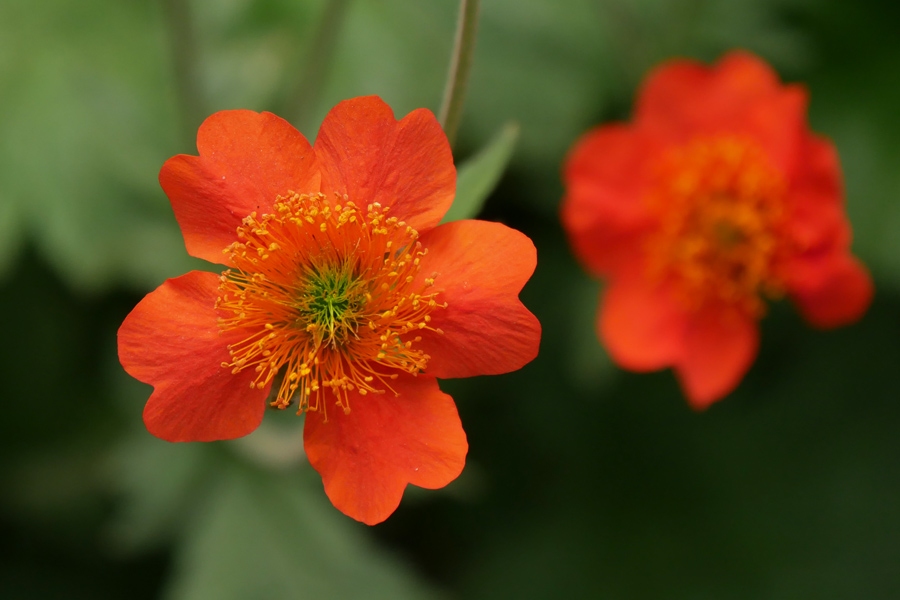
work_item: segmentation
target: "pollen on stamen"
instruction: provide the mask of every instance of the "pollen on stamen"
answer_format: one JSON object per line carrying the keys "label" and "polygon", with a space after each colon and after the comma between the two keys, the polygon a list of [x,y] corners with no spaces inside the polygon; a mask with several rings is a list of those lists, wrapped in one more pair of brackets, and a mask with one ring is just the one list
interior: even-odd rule
{"label": "pollen on stamen", "polygon": [[235,374],[252,367],[257,375],[250,385],[256,389],[274,385],[272,407],[285,408],[297,400],[298,412],[327,409],[321,394],[327,394],[346,412],[350,411],[350,395],[378,394],[393,390],[390,384],[401,372],[415,375],[426,370],[429,356],[416,347],[422,336],[407,338],[408,331],[432,330],[430,312],[447,305],[436,300],[440,292],[434,289],[435,274],[424,280],[419,279],[420,257],[427,253],[418,240],[418,233],[404,222],[387,215],[390,209],[374,202],[361,211],[347,196],[302,195],[291,192],[278,198],[270,214],[247,216],[237,231],[239,240],[226,249],[233,267],[221,275],[217,303],[220,331],[241,341],[230,344],[231,362],[221,363]]}

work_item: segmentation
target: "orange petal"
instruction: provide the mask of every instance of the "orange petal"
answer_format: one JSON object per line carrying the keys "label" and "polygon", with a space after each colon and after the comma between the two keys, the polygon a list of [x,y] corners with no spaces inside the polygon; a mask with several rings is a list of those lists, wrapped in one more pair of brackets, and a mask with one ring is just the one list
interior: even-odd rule
{"label": "orange petal", "polygon": [[151,434],[168,441],[207,441],[236,438],[252,432],[262,420],[268,390],[248,387],[256,374],[250,369],[235,375],[219,365],[231,359],[226,345],[232,340],[219,335],[215,305],[219,277],[211,273],[193,271],[164,283],[144,298],[126,318],[118,332],[119,359],[126,371],[136,379],[153,385],[155,389],[144,409],[144,421]]}
{"label": "orange petal", "polygon": [[806,126],[805,113],[807,99],[805,89],[795,85],[781,86],[777,75],[765,62],[749,53],[737,51],[727,54],[715,65],[708,67],[696,61],[682,59],[666,62],[649,75],[642,88],[636,108],[636,122],[642,129],[677,143],[682,143],[693,137],[726,133],[750,136],[762,146],[776,167],[787,173],[792,169],[800,138]]}
{"label": "orange petal", "polygon": [[754,319],[736,311],[701,310],[693,315],[685,330],[683,354],[675,366],[675,370],[690,404],[696,409],[701,410],[730,393],[739,383],[751,365],[758,351],[759,341],[758,325]]}
{"label": "orange petal", "polygon": [[270,113],[258,113],[246,110],[233,110],[215,113],[204,121],[198,132],[197,144],[200,156],[178,155],[168,160],[162,167],[159,178],[162,187],[169,198],[183,234],[188,252],[192,255],[216,263],[225,263],[223,249],[236,240],[236,228],[253,210],[263,214],[269,212],[277,197],[291,191],[302,193],[317,193],[319,178],[313,167],[314,163],[313,151],[305,137],[284,120]]}
{"label": "orange petal", "polygon": [[868,308],[874,293],[872,279],[865,267],[850,255],[851,232],[843,207],[843,193],[838,156],[833,144],[829,140],[808,135],[804,143],[801,162],[796,171],[790,194],[791,204],[789,230],[796,251],[787,264],[787,288],[807,320],[816,327],[829,328],[852,323],[859,319]]}
{"label": "orange petal", "polygon": [[871,303],[874,293],[874,286],[868,270],[857,260],[846,253],[839,253],[815,258],[810,258],[794,265],[789,283],[791,296],[808,322],[817,327],[824,328],[832,328],[852,323],[861,318]]}
{"label": "orange petal", "polygon": [[338,193],[347,195],[350,200],[363,207],[373,202],[392,207],[389,214],[405,221],[421,233],[437,224],[449,208],[455,194],[456,172],[446,136],[432,113],[426,109],[415,110],[398,122],[389,106],[375,95],[343,101],[330,111],[323,122],[315,142],[315,151],[323,172],[322,189],[324,194]]}
{"label": "orange petal", "polygon": [[800,253],[831,251],[833,249],[845,250],[850,246],[850,229],[843,209],[844,197],[839,161],[836,150],[830,141],[811,135],[806,135],[801,147],[800,158],[789,188],[789,234]]}
{"label": "orange petal", "polygon": [[619,270],[611,280],[602,297],[597,323],[598,334],[610,355],[616,363],[627,369],[640,372],[657,370],[674,364],[679,358],[683,350],[685,316],[668,290],[644,277],[644,266],[634,259],[630,267]]}
{"label": "orange petal", "polygon": [[656,146],[629,127],[622,125],[611,125],[598,128],[586,134],[573,148],[564,167],[564,178],[566,190],[561,213],[562,221],[577,256],[594,274],[603,275],[634,250],[634,238],[649,222],[644,198],[649,179],[648,167],[655,156]]}
{"label": "orange petal", "polygon": [[443,487],[455,479],[464,467],[468,444],[452,398],[441,392],[434,378],[425,376],[413,377],[404,374],[390,384],[397,393],[371,394],[364,396],[350,392],[350,414],[343,413],[339,407],[329,405],[327,422],[321,412],[307,412],[305,421],[304,444],[310,463],[322,476],[326,493],[336,508],[351,517],[370,525],[384,521],[397,507],[407,484],[433,489]]}
{"label": "orange petal", "polygon": [[521,368],[537,355],[541,331],[539,321],[519,302],[518,295],[536,267],[536,250],[528,236],[501,224],[474,220],[442,224],[420,239],[428,252],[421,264],[420,278],[435,277],[435,289],[441,290],[438,301],[448,303],[448,308],[436,308],[431,313],[431,326],[442,330],[443,334],[426,330],[419,332],[423,340],[415,345],[431,357],[427,369],[429,375],[446,378],[505,373]]}

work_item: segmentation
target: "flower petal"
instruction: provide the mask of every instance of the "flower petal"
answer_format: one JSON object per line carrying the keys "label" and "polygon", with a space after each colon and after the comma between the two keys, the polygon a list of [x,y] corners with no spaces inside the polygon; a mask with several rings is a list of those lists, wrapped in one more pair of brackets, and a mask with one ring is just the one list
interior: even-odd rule
{"label": "flower petal", "polygon": [[584,136],[573,148],[566,162],[563,175],[566,187],[561,213],[562,221],[577,255],[588,268],[599,275],[605,274],[624,256],[629,254],[634,243],[634,238],[649,222],[644,200],[649,180],[648,168],[657,149],[653,143],[630,127],[622,125],[610,125],[595,129]]}
{"label": "flower petal", "polygon": [[206,441],[237,438],[252,432],[262,420],[268,389],[250,389],[250,383],[256,375],[251,369],[233,376],[230,370],[221,367],[221,363],[231,359],[226,345],[232,340],[219,334],[215,305],[219,277],[211,273],[193,271],[164,283],[144,298],[126,318],[118,332],[119,359],[126,371],[136,379],[153,385],[155,389],[144,409],[144,421],[151,434],[169,441]]}
{"label": "flower petal", "polygon": [[433,114],[426,109],[415,110],[398,122],[389,106],[375,95],[343,101],[330,111],[323,123],[315,142],[315,151],[323,173],[322,192],[345,194],[360,207],[373,202],[392,207],[389,214],[405,221],[421,233],[437,224],[449,208],[455,194],[456,172],[447,138]]}
{"label": "flower petal", "polygon": [[683,143],[696,136],[723,134],[744,134],[752,138],[764,148],[775,166],[789,174],[793,166],[800,138],[806,126],[805,113],[807,98],[805,90],[797,85],[781,85],[777,75],[765,62],[749,53],[737,51],[727,54],[712,68],[692,60],[672,60],[657,68],[647,79],[641,91],[636,109],[636,123],[646,131],[650,131],[675,143]]}
{"label": "flower petal", "polygon": [[292,191],[303,193],[317,193],[319,177],[314,168],[314,154],[307,139],[286,121],[270,113],[258,113],[246,110],[233,110],[215,113],[204,121],[198,132],[197,144],[200,156],[178,155],[168,160],[163,166],[159,176],[160,184],[170,200],[184,237],[187,250],[191,255],[216,263],[225,264],[223,249],[236,239],[236,229],[250,212],[268,213],[277,196]]}
{"label": "flower petal", "polygon": [[349,516],[370,525],[384,521],[397,508],[407,483],[430,489],[443,487],[455,479],[464,467],[468,444],[452,398],[441,392],[434,378],[425,376],[413,377],[404,374],[390,383],[397,395],[389,390],[385,393],[362,396],[353,392],[349,393],[351,411],[347,414],[332,406],[326,421],[321,412],[307,412],[304,433],[305,450],[312,466],[320,473],[327,494],[334,506]]}
{"label": "flower petal", "polygon": [[668,289],[645,278],[644,266],[633,260],[631,266],[618,270],[603,294],[597,321],[598,334],[613,360],[622,367],[635,371],[653,371],[672,365],[679,359],[683,350],[683,338],[686,318]]}
{"label": "flower petal", "polygon": [[739,383],[751,365],[758,351],[759,341],[758,324],[754,319],[738,311],[709,309],[695,312],[685,330],[683,354],[674,367],[690,404],[696,409],[702,410],[731,392]]}
{"label": "flower petal", "polygon": [[448,308],[437,308],[431,312],[431,326],[442,330],[443,334],[427,330],[419,332],[423,340],[415,345],[431,356],[427,369],[429,375],[446,378],[505,373],[521,368],[537,355],[541,331],[539,321],[519,301],[518,294],[536,267],[536,251],[530,239],[522,233],[498,223],[472,220],[451,222],[442,225],[420,238],[428,253],[422,260],[420,278],[435,277],[435,289],[441,290],[438,301],[448,303]]}
{"label": "flower petal", "polygon": [[833,144],[828,140],[808,134],[803,141],[800,160],[789,190],[790,211],[789,233],[800,253],[829,251],[833,249],[846,250],[850,243],[850,228],[843,209],[844,196],[838,156]]}
{"label": "flower petal", "polygon": [[871,303],[874,293],[874,287],[871,276],[868,271],[859,261],[845,253],[821,256],[818,260],[808,259],[801,263],[795,264],[790,283],[791,296],[808,322],[819,328],[832,328],[852,323],[861,318]]}
{"label": "flower petal", "polygon": [[840,170],[837,152],[830,141],[809,134],[804,144],[802,163],[797,170],[790,194],[791,206],[789,229],[797,253],[791,258],[787,267],[787,286],[790,294],[807,320],[816,327],[829,328],[856,322],[867,309],[874,294],[872,279],[865,267],[850,254],[851,231],[843,207],[843,195]]}

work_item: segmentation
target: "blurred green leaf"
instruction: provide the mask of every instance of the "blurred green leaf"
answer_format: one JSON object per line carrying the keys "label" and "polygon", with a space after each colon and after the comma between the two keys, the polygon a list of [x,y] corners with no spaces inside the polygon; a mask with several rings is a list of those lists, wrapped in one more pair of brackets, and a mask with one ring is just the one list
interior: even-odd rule
{"label": "blurred green leaf", "polygon": [[209,448],[200,444],[170,444],[157,439],[142,431],[130,437],[117,448],[113,460],[113,475],[116,486],[123,495],[121,508],[110,525],[110,537],[115,546],[128,552],[139,552],[171,541],[183,527],[194,506],[196,499],[208,493],[209,484],[208,469],[211,465]]}
{"label": "blurred green leaf", "polygon": [[[20,239],[30,238],[68,283],[83,289],[104,288],[118,278],[145,288],[179,272],[188,264],[177,226],[156,178],[160,165],[175,149],[177,122],[167,83],[167,54],[155,3],[119,3],[97,0],[74,3],[52,0],[36,4],[20,0],[0,3],[0,55],[17,57],[15,61],[0,61],[0,132],[0,197],[14,207],[3,211],[17,216]],[[7,246],[0,249],[5,255],[15,250]],[[12,222],[3,214],[4,228]]]}
{"label": "blurred green leaf", "polygon": [[511,158],[518,138],[520,129],[517,123],[510,122],[506,124],[487,145],[458,169],[456,195],[453,203],[441,222],[448,222],[473,218],[478,215],[485,201],[497,185]]}
{"label": "blurred green leaf", "polygon": [[174,547],[176,564],[165,598],[175,600],[267,598],[271,600],[313,597],[321,599],[354,597],[362,590],[370,590],[371,598],[426,598],[435,596],[402,561],[387,554],[367,537],[371,530],[341,514],[328,502],[319,478],[305,461],[277,461],[259,453],[275,443],[284,453],[290,434],[302,435],[295,419],[290,419],[294,427],[288,429],[285,422],[271,424],[247,438],[226,443],[204,444],[172,444],[155,439],[145,432],[136,433],[115,451],[113,482],[124,498],[108,533],[114,548],[132,555],[168,545]]}
{"label": "blurred green leaf", "polygon": [[227,469],[187,527],[185,540],[177,555],[178,564],[165,597],[169,600],[196,600],[208,598],[223,600],[316,598],[320,600],[358,597],[363,589],[367,598],[403,599],[434,597],[427,587],[418,581],[404,564],[367,540],[364,526],[351,521],[331,506],[316,478],[310,477],[304,482],[296,471],[284,476],[234,465]]}

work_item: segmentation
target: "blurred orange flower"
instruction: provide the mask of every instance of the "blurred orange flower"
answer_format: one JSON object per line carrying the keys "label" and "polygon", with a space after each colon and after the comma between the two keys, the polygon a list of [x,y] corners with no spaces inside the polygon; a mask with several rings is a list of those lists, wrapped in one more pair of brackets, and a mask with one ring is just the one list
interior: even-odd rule
{"label": "blurred orange flower", "polygon": [[462,221],[437,226],[454,198],[456,173],[447,139],[431,112],[420,108],[397,122],[390,108],[376,96],[340,102],[324,120],[314,146],[285,121],[271,114],[239,110],[216,113],[205,121],[198,133],[199,156],[178,155],[165,162],[159,180],[170,200],[190,254],[228,267],[221,275],[195,271],[167,281],[141,301],[124,321],[118,333],[120,361],[129,374],[156,387],[143,412],[149,432],[168,441],[206,441],[243,437],[260,425],[267,403],[282,409],[294,403],[305,414],[304,445],[311,465],[321,474],[327,495],[339,510],[370,525],[384,520],[396,509],[407,484],[439,489],[457,477],[464,465],[468,444],[452,399],[440,391],[436,379],[502,373],[520,368],[537,355],[541,326],[517,298],[536,265],[535,247],[525,235],[497,223]]}
{"label": "blurred orange flower", "polygon": [[599,335],[615,362],[628,369],[645,372],[672,366],[690,403],[702,409],[735,389],[758,351],[758,321],[765,312],[765,301],[788,295],[811,324],[826,329],[858,320],[870,304],[874,289],[867,270],[849,251],[851,231],[843,209],[843,194],[838,158],[832,143],[811,133],[806,121],[807,94],[800,85],[781,85],[774,71],[758,58],[743,52],[732,52],[711,68],[690,60],[674,60],[654,70],[646,80],[638,97],[633,123],[602,126],[587,133],[575,144],[563,168],[566,191],[561,217],[574,251],[589,271],[608,280],[596,322]]}

